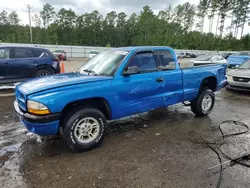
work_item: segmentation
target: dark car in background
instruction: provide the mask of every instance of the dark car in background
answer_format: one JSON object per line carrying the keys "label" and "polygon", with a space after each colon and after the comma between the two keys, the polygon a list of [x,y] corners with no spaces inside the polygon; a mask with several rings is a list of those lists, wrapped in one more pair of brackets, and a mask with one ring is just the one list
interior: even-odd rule
{"label": "dark car in background", "polygon": [[177,53],[177,57],[178,59],[185,58],[194,58],[198,57],[194,54],[181,52],[179,53]]}
{"label": "dark car in background", "polygon": [[30,78],[39,77],[57,73],[60,73],[60,63],[59,59],[48,50],[47,49],[32,47],[7,46],[0,46],[0,84],[20,82]]}
{"label": "dark car in background", "polygon": [[66,61],[67,60],[66,51],[62,50],[56,50],[52,53],[55,55],[61,60]]}
{"label": "dark car in background", "polygon": [[197,56],[195,54],[187,53],[186,54],[186,58],[196,58]]}

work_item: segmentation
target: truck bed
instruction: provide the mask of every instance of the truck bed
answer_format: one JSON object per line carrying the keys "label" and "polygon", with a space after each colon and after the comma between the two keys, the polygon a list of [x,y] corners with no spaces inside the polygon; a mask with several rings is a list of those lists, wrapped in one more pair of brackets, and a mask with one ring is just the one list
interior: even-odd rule
{"label": "truck bed", "polygon": [[199,87],[204,78],[216,78],[217,86],[218,87],[213,90],[217,91],[224,86],[226,81],[225,78],[225,73],[227,65],[225,64],[212,64],[199,66],[195,66],[191,63],[187,65],[180,65],[181,70],[183,74],[183,85],[184,97],[184,101],[187,101],[192,99],[197,95],[199,91]]}
{"label": "truck bed", "polygon": [[[183,69],[192,68],[197,67],[201,67],[214,65],[218,65],[218,64],[212,64],[214,63],[201,65],[197,66],[193,66],[195,65],[192,63],[184,62],[186,63],[180,63],[180,68]],[[220,65],[222,64],[219,64],[219,66]]]}

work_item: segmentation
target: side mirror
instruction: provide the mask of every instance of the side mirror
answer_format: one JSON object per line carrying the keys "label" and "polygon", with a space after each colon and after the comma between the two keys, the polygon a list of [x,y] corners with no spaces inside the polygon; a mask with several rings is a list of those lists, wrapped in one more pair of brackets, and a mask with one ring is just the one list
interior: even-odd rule
{"label": "side mirror", "polygon": [[139,73],[139,68],[136,66],[129,66],[131,67],[127,67],[124,72],[123,75],[130,75]]}

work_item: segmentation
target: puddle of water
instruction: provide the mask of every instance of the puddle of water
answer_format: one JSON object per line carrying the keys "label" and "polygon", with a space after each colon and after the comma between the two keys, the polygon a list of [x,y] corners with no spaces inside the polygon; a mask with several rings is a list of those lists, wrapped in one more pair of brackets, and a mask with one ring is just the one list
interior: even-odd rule
{"label": "puddle of water", "polygon": [[11,145],[1,148],[0,151],[0,157],[5,155],[9,153],[13,153],[18,150],[21,146],[21,143],[17,144]]}

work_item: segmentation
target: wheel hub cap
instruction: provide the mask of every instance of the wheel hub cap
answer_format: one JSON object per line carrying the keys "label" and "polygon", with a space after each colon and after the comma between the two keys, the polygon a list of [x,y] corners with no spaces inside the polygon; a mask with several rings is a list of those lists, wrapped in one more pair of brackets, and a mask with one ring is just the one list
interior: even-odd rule
{"label": "wheel hub cap", "polygon": [[48,75],[48,72],[43,72],[39,74],[39,77],[46,76]]}
{"label": "wheel hub cap", "polygon": [[205,113],[206,112],[210,110],[212,106],[213,100],[211,96],[212,95],[206,94],[208,95],[205,95],[202,101],[202,109]]}
{"label": "wheel hub cap", "polygon": [[83,143],[89,143],[96,139],[100,131],[100,125],[98,121],[94,118],[90,117],[86,117],[79,121],[75,127],[74,131],[74,135],[78,142]]}

